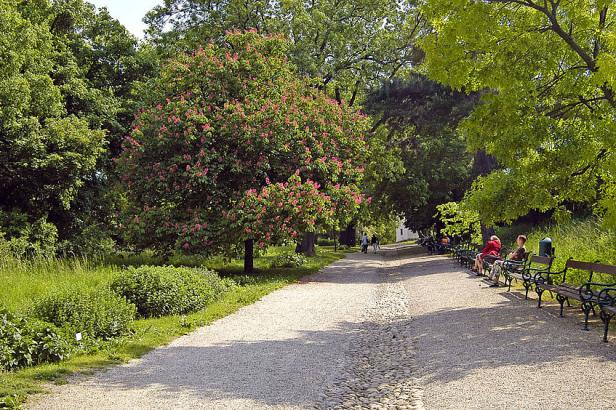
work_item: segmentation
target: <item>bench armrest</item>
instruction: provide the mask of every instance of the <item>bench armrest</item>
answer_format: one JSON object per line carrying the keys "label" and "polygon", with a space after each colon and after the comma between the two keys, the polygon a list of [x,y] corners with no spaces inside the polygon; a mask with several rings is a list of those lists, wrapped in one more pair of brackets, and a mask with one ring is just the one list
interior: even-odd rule
{"label": "bench armrest", "polygon": [[599,304],[603,306],[615,306],[616,304],[616,287],[609,287],[602,289],[599,293],[598,298]]}
{"label": "bench armrest", "polygon": [[[578,290],[580,295],[580,296],[583,301],[590,301],[594,299],[600,301],[601,294],[604,290],[614,288],[616,285],[616,283],[604,283],[592,282],[588,282],[580,286]],[[597,290],[592,287],[600,287],[603,289]]]}
{"label": "bench armrest", "polygon": [[[544,283],[550,283],[551,281],[550,276],[554,275],[554,276],[563,274],[565,272],[563,271],[552,272],[546,268],[545,269],[537,268],[527,268],[527,274],[532,277],[535,282]],[[532,272],[536,272],[533,275]]]}

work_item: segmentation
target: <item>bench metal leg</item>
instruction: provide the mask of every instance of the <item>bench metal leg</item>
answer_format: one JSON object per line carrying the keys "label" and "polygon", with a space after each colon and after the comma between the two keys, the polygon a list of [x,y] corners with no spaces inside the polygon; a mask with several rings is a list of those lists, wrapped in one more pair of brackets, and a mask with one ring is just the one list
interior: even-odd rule
{"label": "bench metal leg", "polygon": [[563,311],[564,309],[564,305],[565,301],[569,302],[568,298],[565,297],[559,294],[557,294],[556,297],[557,301],[560,303],[560,317],[564,317]]}
{"label": "bench metal leg", "polygon": [[525,289],[525,299],[528,299],[528,293],[532,285],[531,284],[531,283],[525,280],[523,285]]}
{"label": "bench metal leg", "polygon": [[588,325],[589,316],[590,312],[592,309],[592,305],[587,303],[582,303],[582,309],[584,313],[585,317],[584,326],[583,330],[587,331],[589,330]]}
{"label": "bench metal leg", "polygon": [[544,291],[545,290],[539,287],[537,287],[535,288],[537,295],[538,293],[538,306],[536,307],[541,308],[542,306],[541,307],[542,300],[542,295]]}
{"label": "bench metal leg", "polygon": [[512,282],[513,278],[511,277],[506,277],[505,279],[505,283],[506,285],[508,281],[508,292],[510,292],[512,284]]}
{"label": "bench metal leg", "polygon": [[604,312],[602,309],[600,312],[601,321],[602,320],[604,324],[604,329],[603,342],[608,342],[608,339],[609,325],[612,318],[612,315]]}

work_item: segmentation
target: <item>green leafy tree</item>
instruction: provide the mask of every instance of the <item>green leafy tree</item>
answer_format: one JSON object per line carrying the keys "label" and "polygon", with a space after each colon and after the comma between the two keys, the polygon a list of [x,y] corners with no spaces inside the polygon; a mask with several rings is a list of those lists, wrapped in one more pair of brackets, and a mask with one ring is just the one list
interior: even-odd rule
{"label": "green leafy tree", "polygon": [[[6,28],[1,47],[7,56],[1,76],[4,91],[1,111],[5,116],[1,123],[3,139],[0,146],[5,164],[0,171],[0,179],[8,191],[7,197],[0,200],[0,210],[21,212],[26,218],[26,225],[31,224],[30,231],[41,225],[39,221],[47,221],[55,226],[62,251],[83,252],[96,248],[101,241],[109,241],[121,196],[116,187],[116,178],[111,158],[119,153],[120,145],[132,122],[136,101],[132,92],[133,83],[152,72],[155,66],[149,52],[138,52],[136,39],[104,9],[99,10],[83,0],[35,0],[7,2],[2,11]],[[7,234],[23,230],[4,225]]]}
{"label": "green leafy tree", "polygon": [[67,103],[71,98],[70,85],[77,86],[81,80],[73,75],[77,65],[70,54],[65,53],[49,22],[45,7],[51,7],[49,3],[43,1],[22,3],[2,0],[0,4],[0,29],[3,33],[0,42],[0,53],[3,57],[0,61],[0,184],[4,193],[0,198],[0,208],[6,212],[15,211],[28,215],[31,221],[43,219],[50,213],[66,210],[89,174],[95,169],[97,159],[103,149],[104,132],[91,126],[88,120],[73,112]]}
{"label": "green leafy tree", "polygon": [[468,198],[468,203],[479,211],[483,222],[510,221],[532,210],[544,211],[557,210],[556,215],[566,216],[568,204],[583,203],[596,204],[598,210],[606,213],[610,221],[615,222],[615,159],[612,154],[615,147],[615,99],[616,37],[613,1],[567,2],[556,0],[510,0],[462,1],[426,0],[423,9],[434,30],[423,40],[422,46],[426,54],[424,69],[431,78],[455,88],[470,91],[484,90],[480,104],[459,129],[472,150],[483,149],[500,163],[499,170],[478,180]]}
{"label": "green leafy tree", "polygon": [[425,27],[425,22],[413,1],[329,0],[310,2],[295,0],[274,1],[252,0],[217,0],[213,1],[193,0],[165,0],[164,4],[153,9],[145,18],[150,25],[148,35],[164,49],[192,48],[196,44],[202,44],[206,41],[222,41],[226,31],[233,29],[255,29],[264,34],[281,33],[291,40],[289,56],[302,73],[319,80],[319,85],[340,101],[344,99],[352,106],[369,86],[377,86],[384,79],[408,70],[421,56],[414,42]]}
{"label": "green leafy tree", "polygon": [[378,204],[376,208],[402,213],[410,229],[423,230],[430,228],[436,221],[434,217],[437,205],[452,201],[459,201],[470,184],[470,172],[473,161],[472,155],[468,153],[464,140],[454,132],[460,120],[470,113],[479,98],[476,93],[469,95],[439,85],[419,75],[414,75],[407,81],[397,79],[386,83],[377,91],[370,95],[366,102],[367,112],[375,116],[377,129],[384,135],[383,149],[392,153],[402,162],[403,173],[391,173],[386,168],[381,176],[377,165],[373,174],[367,175],[368,191]]}
{"label": "green leafy tree", "polygon": [[476,244],[483,244],[480,220],[478,212],[465,206],[465,204],[460,202],[448,202],[436,206],[437,213],[435,215],[443,226],[440,232],[451,237],[460,237],[470,241]]}
{"label": "green leafy tree", "polygon": [[[288,238],[295,238],[302,229],[311,233],[349,220],[362,200],[359,188],[362,177],[367,118],[344,104],[339,104],[297,76],[296,69],[286,58],[289,44],[278,36],[262,36],[253,31],[228,33],[223,46],[211,44],[192,53],[181,53],[162,68],[160,77],[153,80],[144,91],[148,104],[138,115],[119,161],[131,205],[128,232],[135,245],[163,249],[181,249],[187,252],[216,252],[245,241],[247,254],[252,252],[251,243],[256,239],[261,246]],[[246,260],[246,268],[250,270],[252,261]],[[342,206],[346,212],[336,212]]]}

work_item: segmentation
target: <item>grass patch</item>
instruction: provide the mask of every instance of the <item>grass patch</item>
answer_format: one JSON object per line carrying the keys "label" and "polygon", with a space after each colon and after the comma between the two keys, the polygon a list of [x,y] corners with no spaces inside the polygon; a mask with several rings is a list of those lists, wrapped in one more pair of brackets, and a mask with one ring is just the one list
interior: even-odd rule
{"label": "grass patch", "polygon": [[[58,363],[41,365],[9,373],[0,374],[0,407],[17,407],[31,394],[45,391],[45,383],[64,384],[70,374],[89,372],[99,368],[126,362],[193,330],[230,314],[242,307],[253,303],[269,293],[297,280],[305,275],[313,273],[344,256],[344,251],[335,252],[328,247],[319,247],[318,254],[301,267],[289,269],[269,269],[270,261],[279,254],[288,252],[290,248],[270,248],[267,253],[254,261],[258,272],[253,276],[237,278],[244,285],[232,289],[201,311],[190,314],[137,320],[133,325],[133,334],[103,343],[95,350],[73,356],[69,359]],[[69,284],[90,288],[107,285],[120,268],[112,265],[94,267],[86,262],[56,261],[40,262],[32,272],[25,269],[27,262],[17,270],[8,272],[2,264],[0,270],[0,280],[10,280],[15,286],[0,288],[0,296],[10,309],[27,310],[34,299]],[[222,271],[227,275],[241,274],[242,261],[226,262],[222,259],[208,259],[206,266]],[[56,269],[48,272],[43,266]],[[78,268],[71,273],[72,266]],[[35,285],[28,289],[28,283]]]}

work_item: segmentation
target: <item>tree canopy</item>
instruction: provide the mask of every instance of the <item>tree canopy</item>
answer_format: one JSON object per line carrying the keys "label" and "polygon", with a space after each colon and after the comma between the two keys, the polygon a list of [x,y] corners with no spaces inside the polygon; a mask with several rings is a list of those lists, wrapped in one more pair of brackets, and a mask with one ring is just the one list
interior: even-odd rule
{"label": "tree canopy", "polygon": [[482,92],[481,103],[461,125],[460,132],[466,139],[471,150],[483,149],[498,160],[501,169],[476,181],[467,200],[486,222],[511,221],[533,210],[546,211],[554,208],[558,216],[566,216],[569,204],[582,202],[596,205],[599,212],[606,212],[610,220],[615,221],[614,137],[615,34],[613,22],[615,16],[612,1],[576,2],[521,0],[455,1],[432,0],[424,2],[423,9],[434,30],[421,41],[427,57],[423,69],[433,79],[455,88]]}
{"label": "tree canopy", "polygon": [[406,80],[394,79],[370,95],[366,102],[367,112],[374,117],[376,127],[387,134],[383,149],[393,151],[405,170],[400,173],[379,176],[370,179],[373,183],[368,190],[382,208],[404,215],[410,228],[421,230],[429,228],[435,223],[436,206],[443,203],[460,200],[470,185],[470,173],[473,157],[466,149],[465,141],[455,132],[459,121],[469,114],[478,100],[477,93],[469,94],[454,91],[416,74]]}
{"label": "tree canopy", "polygon": [[222,41],[226,31],[233,29],[254,29],[263,34],[279,33],[290,39],[289,56],[301,73],[319,80],[319,85],[338,100],[345,99],[351,106],[371,86],[378,86],[381,81],[409,70],[412,65],[421,58],[415,41],[425,28],[425,21],[418,11],[414,1],[328,0],[313,2],[290,0],[281,1],[241,0],[165,0],[163,5],[155,7],[147,16],[146,20],[150,25],[148,35],[164,49],[190,48],[208,41]]}
{"label": "tree canopy", "polygon": [[133,240],[142,247],[176,248],[191,251],[211,252],[247,239],[255,239],[264,245],[286,238],[293,238],[303,231],[314,232],[318,227],[331,228],[349,221],[362,200],[360,189],[367,118],[344,104],[339,104],[311,85],[309,80],[297,76],[295,67],[286,59],[287,42],[279,36],[264,36],[252,31],[228,33],[224,45],[211,44],[192,53],[181,53],[162,68],[160,76],[149,83],[146,107],[138,114],[119,161],[120,168],[131,204],[130,226]]}

